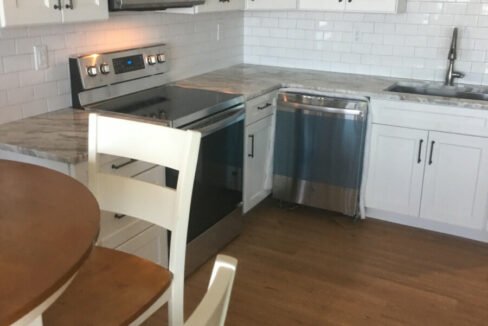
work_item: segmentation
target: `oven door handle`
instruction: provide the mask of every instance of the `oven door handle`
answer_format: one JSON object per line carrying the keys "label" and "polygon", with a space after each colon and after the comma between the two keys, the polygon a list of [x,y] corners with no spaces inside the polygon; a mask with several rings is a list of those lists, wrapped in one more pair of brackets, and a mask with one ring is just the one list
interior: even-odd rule
{"label": "oven door handle", "polygon": [[[245,105],[240,105],[236,107],[219,114],[213,116],[209,118],[184,127],[184,129],[189,129],[200,132],[202,134],[202,138],[225,128],[240,121],[244,120],[245,112]],[[219,119],[220,116],[223,119]]]}

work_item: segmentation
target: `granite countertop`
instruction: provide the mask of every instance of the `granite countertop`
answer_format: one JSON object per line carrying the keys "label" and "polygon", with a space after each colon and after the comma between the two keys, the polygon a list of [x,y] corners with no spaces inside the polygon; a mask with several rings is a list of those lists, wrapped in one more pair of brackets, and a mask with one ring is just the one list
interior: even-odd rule
{"label": "granite countertop", "polygon": [[182,86],[242,94],[247,100],[283,87],[292,88],[302,88],[330,93],[345,94],[395,100],[401,100],[432,104],[450,105],[472,109],[488,109],[488,102],[482,101],[433,96],[389,92],[384,90],[396,82],[419,84],[418,80],[340,73],[300,69],[241,64],[176,82],[176,84]]}
{"label": "granite countertop", "polygon": [[0,125],[0,149],[60,162],[71,163],[77,163],[87,160],[88,113],[87,111],[72,109],[68,108],[27,118],[12,122]]}
{"label": "granite countertop", "polygon": [[[397,100],[403,100],[434,104],[450,105],[472,109],[488,109],[488,103],[481,101],[455,99],[442,97],[386,92],[386,88],[398,81],[413,82],[412,80],[308,70],[241,64],[176,82],[175,84],[180,86],[240,94],[247,100],[260,96],[283,87],[300,88],[325,92]],[[65,163],[75,164],[87,160],[87,147],[88,115],[86,111],[71,109],[65,109],[8,123],[0,126],[0,149]]]}

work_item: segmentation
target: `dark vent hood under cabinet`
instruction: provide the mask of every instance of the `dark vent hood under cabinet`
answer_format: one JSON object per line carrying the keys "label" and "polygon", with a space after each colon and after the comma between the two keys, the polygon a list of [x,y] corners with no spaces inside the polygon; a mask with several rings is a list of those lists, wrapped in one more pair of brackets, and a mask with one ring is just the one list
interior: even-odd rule
{"label": "dark vent hood under cabinet", "polygon": [[109,0],[109,5],[110,11],[143,11],[162,10],[172,8],[192,7],[192,6],[204,4],[206,0]]}

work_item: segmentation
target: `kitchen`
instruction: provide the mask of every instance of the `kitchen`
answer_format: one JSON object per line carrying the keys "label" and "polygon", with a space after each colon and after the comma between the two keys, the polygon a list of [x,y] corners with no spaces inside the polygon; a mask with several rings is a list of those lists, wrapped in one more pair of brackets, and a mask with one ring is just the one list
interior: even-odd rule
{"label": "kitchen", "polygon": [[[191,15],[147,12],[135,13],[111,13],[109,19],[93,22],[8,27],[1,29],[0,122],[8,123],[33,116],[32,120],[24,120],[26,131],[15,125],[0,127],[2,158],[11,158],[17,147],[29,160],[43,142],[43,150],[54,156],[72,155],[73,149],[55,141],[70,128],[80,132],[76,137],[82,137],[79,121],[63,120],[61,109],[71,107],[70,77],[66,58],[74,54],[153,43],[167,43],[170,68],[165,77],[181,86],[243,94],[248,107],[260,107],[273,102],[275,91],[284,86],[336,93],[372,97],[370,120],[383,143],[370,143],[365,152],[377,162],[367,167],[365,200],[367,216],[456,235],[486,242],[486,205],[483,198],[483,189],[475,191],[481,199],[466,191],[458,207],[446,206],[451,210],[473,210],[469,223],[450,216],[450,224],[439,221],[440,204],[434,205],[434,219],[419,218],[423,209],[421,198],[436,182],[427,184],[424,175],[428,176],[431,141],[444,142],[436,133],[461,135],[480,138],[486,137],[484,122],[486,105],[479,101],[390,93],[383,91],[402,78],[444,82],[453,27],[459,27],[456,68],[466,76],[455,82],[488,86],[486,59],[488,46],[486,6],[485,2],[406,1],[406,8],[392,7],[400,13],[382,13],[392,9],[370,7],[373,13],[311,7],[307,10],[295,10],[296,1],[248,1],[249,10],[202,13]],[[473,176],[462,177],[477,167],[470,164],[457,178],[455,185],[440,185],[451,190],[459,184],[473,189]],[[37,71],[33,47],[39,45],[47,51],[47,65]],[[267,121],[256,127],[266,136],[272,128],[265,108],[252,122]],[[423,140],[421,165],[401,165],[403,154],[416,163],[419,140]],[[269,184],[257,186],[256,198],[258,202],[269,194]],[[387,197],[381,190],[392,186],[386,180],[397,180],[398,192],[391,191]],[[486,258],[486,247],[474,243],[472,249]],[[61,119],[36,116],[47,112],[58,113]],[[72,169],[65,162],[55,162],[56,166],[65,171]],[[410,174],[404,173],[398,176],[392,166],[402,171],[415,167]],[[354,324],[354,319],[348,320],[336,316],[336,322]],[[478,275],[486,276],[486,267],[478,264]],[[487,307],[481,295],[475,302],[478,306]],[[470,152],[471,164],[478,164],[479,158]],[[324,316],[315,323],[334,323]],[[446,167],[442,172],[452,176],[452,168]],[[405,139],[404,143],[390,143],[391,139]],[[83,149],[75,148],[75,155],[83,155]],[[411,130],[419,131],[413,136],[403,133]],[[231,324],[233,304],[231,299],[229,318]],[[302,5],[314,5],[312,1],[301,1]],[[392,165],[388,157],[399,158]],[[40,140],[39,135],[44,133],[47,141]],[[486,280],[478,286],[486,289]],[[206,276],[201,278],[202,284],[208,280]],[[371,156],[378,147],[378,156]],[[283,245],[284,251],[293,249]],[[53,127],[48,130],[41,125]],[[471,137],[466,142],[473,144]]]}

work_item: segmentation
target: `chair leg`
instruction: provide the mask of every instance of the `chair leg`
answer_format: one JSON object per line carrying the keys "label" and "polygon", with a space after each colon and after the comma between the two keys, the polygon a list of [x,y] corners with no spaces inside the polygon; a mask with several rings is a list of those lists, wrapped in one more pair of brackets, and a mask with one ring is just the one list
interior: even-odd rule
{"label": "chair leg", "polygon": [[183,326],[184,322],[184,277],[175,277],[172,282],[171,286],[171,290],[170,297],[168,303],[168,310],[169,326]]}

